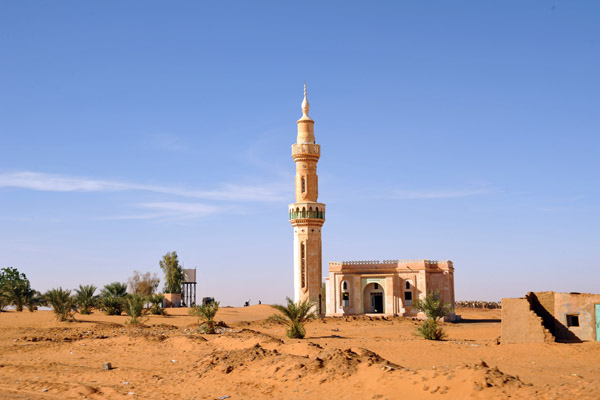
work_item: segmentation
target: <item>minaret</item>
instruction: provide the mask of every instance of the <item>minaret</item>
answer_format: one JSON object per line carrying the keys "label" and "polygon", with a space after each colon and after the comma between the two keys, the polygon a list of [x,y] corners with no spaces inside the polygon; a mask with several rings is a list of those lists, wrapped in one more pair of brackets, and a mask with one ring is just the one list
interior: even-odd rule
{"label": "minaret", "polygon": [[297,121],[298,131],[296,144],[292,144],[292,156],[296,164],[295,190],[296,202],[289,205],[289,217],[294,230],[294,297],[296,302],[307,299],[314,301],[317,305],[317,311],[320,311],[319,301],[321,294],[322,273],[321,238],[321,228],[325,220],[325,204],[317,202],[318,188],[317,163],[320,157],[320,146],[315,143],[314,130],[314,122],[309,116],[309,106],[305,83],[304,88],[304,98],[302,104],[302,117]]}

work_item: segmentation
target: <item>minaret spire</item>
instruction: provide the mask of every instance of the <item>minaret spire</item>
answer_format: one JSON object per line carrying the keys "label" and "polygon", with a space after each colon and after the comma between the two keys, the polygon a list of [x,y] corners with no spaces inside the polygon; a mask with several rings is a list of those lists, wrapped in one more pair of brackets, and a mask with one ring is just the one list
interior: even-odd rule
{"label": "minaret spire", "polygon": [[302,108],[303,113],[303,117],[309,117],[308,114],[310,105],[307,99],[307,87],[306,82],[305,80],[304,87],[304,98],[301,106]]}

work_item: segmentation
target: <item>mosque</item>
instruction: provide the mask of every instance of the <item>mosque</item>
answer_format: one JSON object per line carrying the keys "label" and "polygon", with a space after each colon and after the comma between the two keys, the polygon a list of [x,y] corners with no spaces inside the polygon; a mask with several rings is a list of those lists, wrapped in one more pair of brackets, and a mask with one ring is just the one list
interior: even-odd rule
{"label": "mosque", "polygon": [[314,122],[309,116],[309,105],[305,84],[302,105],[302,116],[297,122],[297,141],[292,146],[292,156],[296,165],[295,188],[296,202],[289,205],[289,219],[294,231],[294,287],[295,301],[312,300],[318,305],[319,315],[338,316],[362,314],[373,314],[394,315],[423,318],[423,314],[416,311],[413,307],[414,299],[424,299],[428,292],[439,291],[441,300],[450,303],[454,308],[454,269],[452,261],[418,260],[349,261],[329,262],[329,275],[325,279],[326,299],[324,303],[321,292],[322,280],[322,251],[321,230],[325,221],[325,204],[318,202],[318,187],[317,164],[320,157],[320,146],[316,143],[314,133]]}

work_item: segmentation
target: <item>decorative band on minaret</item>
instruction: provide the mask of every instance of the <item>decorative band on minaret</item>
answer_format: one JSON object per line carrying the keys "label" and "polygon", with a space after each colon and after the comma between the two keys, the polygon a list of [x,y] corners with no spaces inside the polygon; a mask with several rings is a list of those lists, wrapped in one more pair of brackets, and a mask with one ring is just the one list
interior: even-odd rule
{"label": "decorative band on minaret", "polygon": [[314,130],[314,122],[309,116],[309,104],[307,98],[307,88],[304,84],[304,98],[301,106],[303,115],[297,122],[298,127],[297,140],[292,146],[292,156],[296,165],[295,190],[296,202],[289,205],[289,216],[290,222],[294,228],[294,297],[296,302],[309,299],[317,304],[317,308],[320,313],[322,272],[321,237],[321,229],[325,220],[325,204],[317,202],[318,196],[318,187],[317,164],[320,157],[320,146],[315,143]]}

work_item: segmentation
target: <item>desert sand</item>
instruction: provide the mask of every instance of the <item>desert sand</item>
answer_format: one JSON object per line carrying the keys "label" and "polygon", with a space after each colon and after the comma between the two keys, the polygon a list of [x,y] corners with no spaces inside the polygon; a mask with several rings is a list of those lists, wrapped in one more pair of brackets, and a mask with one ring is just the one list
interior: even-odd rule
{"label": "desert sand", "polygon": [[[499,344],[500,326],[500,310],[458,309],[465,321],[458,323],[445,323],[448,340],[437,342],[425,340],[414,335],[418,321],[401,318],[373,318],[367,316],[318,320],[307,324],[307,337],[302,340],[286,338],[284,326],[265,321],[274,311],[268,304],[243,308],[222,308],[216,318],[228,324],[221,334],[200,335],[196,319],[187,315],[187,309],[168,309],[168,316],[147,316],[141,326],[125,326],[126,316],[107,316],[97,312],[88,316],[76,314],[77,322],[57,322],[50,311],[0,312],[0,399],[167,399],[391,399],[466,398],[489,399],[600,399],[600,342],[590,342],[575,344]],[[104,362],[112,363],[113,370],[101,370]]]}

